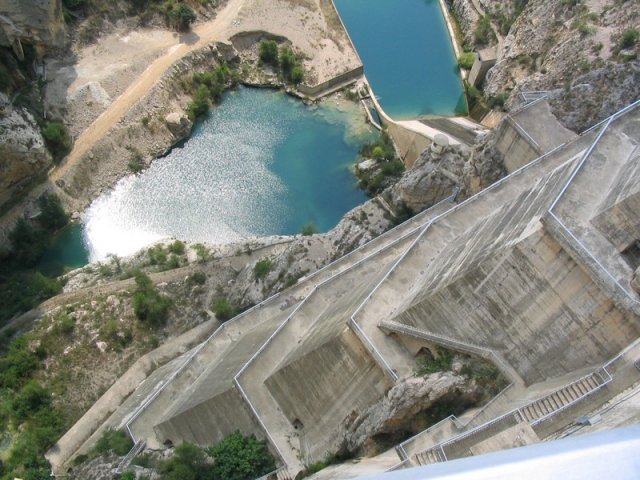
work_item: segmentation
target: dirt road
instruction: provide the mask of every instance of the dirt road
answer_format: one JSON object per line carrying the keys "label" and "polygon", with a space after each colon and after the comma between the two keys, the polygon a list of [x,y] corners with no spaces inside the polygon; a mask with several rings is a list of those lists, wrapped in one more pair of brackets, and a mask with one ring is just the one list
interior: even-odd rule
{"label": "dirt road", "polygon": [[155,60],[149,66],[120,96],[115,99],[107,109],[76,139],[73,149],[64,162],[52,171],[49,177],[51,181],[55,181],[63,177],[68,170],[79,161],[82,156],[90,150],[95,143],[106,135],[112,127],[120,121],[134,104],[147,93],[159,78],[177,61],[190,52],[204,46],[212,41],[225,39],[227,32],[232,25],[243,5],[245,0],[229,0],[225,7],[219,12],[214,20],[207,22],[196,27],[191,34],[179,37],[175,44],[169,47],[166,53]]}

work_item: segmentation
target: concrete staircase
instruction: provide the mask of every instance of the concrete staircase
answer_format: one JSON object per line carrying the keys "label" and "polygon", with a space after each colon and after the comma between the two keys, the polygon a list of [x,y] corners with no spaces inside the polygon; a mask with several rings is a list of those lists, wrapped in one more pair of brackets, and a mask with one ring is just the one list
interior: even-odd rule
{"label": "concrete staircase", "polygon": [[471,429],[420,452],[413,454],[405,463],[404,467],[430,464],[468,456],[473,454],[472,447],[520,423],[526,423],[535,428],[542,421],[586,400],[593,394],[606,386],[613,380],[606,368],[599,368],[591,373],[525,405],[510,411],[497,417],[490,421]]}

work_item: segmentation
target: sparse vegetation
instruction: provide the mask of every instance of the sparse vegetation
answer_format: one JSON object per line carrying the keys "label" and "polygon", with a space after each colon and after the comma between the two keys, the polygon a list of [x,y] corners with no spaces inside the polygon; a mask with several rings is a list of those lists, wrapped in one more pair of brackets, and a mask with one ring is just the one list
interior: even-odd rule
{"label": "sparse vegetation", "polygon": [[319,231],[316,225],[312,223],[308,223],[303,226],[301,230],[301,234],[304,236],[310,236],[318,233]]}
{"label": "sparse vegetation", "polygon": [[61,162],[59,161],[70,152],[72,147],[72,142],[66,128],[63,123],[57,121],[54,121],[47,123],[42,132],[47,147],[51,153],[55,163]]}
{"label": "sparse vegetation", "polygon": [[472,67],[475,61],[476,54],[473,52],[463,52],[460,56],[458,60],[458,65],[459,63],[460,68],[467,70],[471,70]]}
{"label": "sparse vegetation", "polygon": [[135,314],[138,319],[151,325],[156,327],[164,324],[168,315],[168,311],[172,304],[170,298],[161,294],[153,284],[150,278],[144,272],[138,271],[134,275],[137,288],[133,298],[133,305]]}
{"label": "sparse vegetation", "polygon": [[404,164],[396,156],[395,150],[391,139],[387,132],[383,131],[378,139],[374,142],[363,145],[360,149],[360,155],[364,158],[371,158],[376,161],[376,165],[366,169],[356,169],[356,174],[359,180],[360,185],[370,196],[374,196],[384,189],[395,179],[401,176],[404,171]]}
{"label": "sparse vegetation", "polygon": [[491,23],[491,19],[489,15],[485,15],[479,21],[474,32],[474,40],[477,45],[487,45],[496,41],[495,35],[492,28]]}
{"label": "sparse vegetation", "polygon": [[96,454],[100,456],[108,454],[112,452],[120,456],[124,456],[130,451],[133,446],[133,443],[126,433],[121,430],[108,429],[104,431],[102,435],[98,440],[93,450]]}
{"label": "sparse vegetation", "polygon": [[254,274],[256,279],[262,279],[268,274],[272,267],[272,260],[269,258],[263,258],[256,263],[254,267]]}
{"label": "sparse vegetation", "polygon": [[278,48],[277,43],[273,40],[262,40],[259,45],[259,57],[261,62],[277,67],[278,65]]}
{"label": "sparse vegetation", "polygon": [[216,316],[218,320],[224,322],[232,318],[237,315],[238,309],[230,304],[228,300],[225,297],[221,296],[213,300],[212,309]]}
{"label": "sparse vegetation", "polygon": [[438,349],[435,356],[425,355],[418,356],[416,360],[416,367],[415,372],[416,376],[421,376],[433,373],[451,370],[451,367],[454,356],[453,351],[442,349]]}

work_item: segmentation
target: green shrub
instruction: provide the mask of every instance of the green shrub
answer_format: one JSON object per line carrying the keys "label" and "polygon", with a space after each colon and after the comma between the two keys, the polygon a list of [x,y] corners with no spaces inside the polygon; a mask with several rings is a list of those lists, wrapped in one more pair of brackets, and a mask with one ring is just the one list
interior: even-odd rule
{"label": "green shrub", "polygon": [[416,361],[416,365],[415,374],[418,376],[450,370],[454,355],[451,351],[439,348],[437,358],[429,358],[425,356],[419,356]]}
{"label": "green shrub", "polygon": [[134,471],[130,470],[126,471],[121,475],[120,480],[136,480],[136,475]]}
{"label": "green shrub", "polygon": [[276,42],[272,40],[262,40],[259,45],[259,57],[262,62],[270,65],[277,66],[278,64],[278,47]]}
{"label": "green shrub", "polygon": [[62,207],[61,201],[57,195],[52,193],[46,193],[38,198],[37,203],[40,210],[37,220],[41,227],[50,232],[55,232],[68,224],[69,218]]}
{"label": "green shrub", "polygon": [[134,312],[140,321],[147,322],[153,326],[158,326],[164,324],[168,315],[168,312],[172,304],[171,300],[166,296],[159,293],[148,276],[142,272],[139,271],[135,273],[135,280],[137,287],[136,291],[133,297],[133,302]]}
{"label": "green shrub", "polygon": [[112,452],[120,456],[124,456],[130,451],[133,446],[133,443],[126,433],[120,430],[107,429],[102,434],[102,435],[98,440],[93,450],[99,455],[103,456]]}
{"label": "green shrub", "polygon": [[182,241],[178,240],[176,240],[171,244],[170,244],[168,248],[170,253],[172,253],[178,255],[183,255],[185,252],[185,245]]}
{"label": "green shrub", "polygon": [[149,258],[149,263],[152,265],[164,265],[167,261],[167,255],[162,245],[159,244],[152,247],[147,250],[147,254]]}
{"label": "green shrub", "polygon": [[304,77],[304,70],[302,66],[298,65],[296,65],[296,66],[292,68],[291,73],[290,71],[289,79],[292,84],[297,85],[301,83],[303,81]]}
{"label": "green shrub", "polygon": [[624,50],[633,47],[636,43],[640,37],[640,31],[633,29],[628,29],[623,31],[619,43],[619,49]]}
{"label": "green shrub", "polygon": [[301,230],[301,234],[304,236],[310,236],[318,233],[319,231],[316,225],[312,223],[308,223],[303,226]]}
{"label": "green shrub", "polygon": [[495,41],[495,35],[492,29],[490,16],[486,15],[481,18],[476,27],[474,31],[474,40],[476,44],[481,45],[486,45],[490,43]]}
{"label": "green shrub", "polygon": [[208,259],[209,257],[209,249],[204,245],[199,243],[194,245],[193,246],[193,247],[200,263],[202,263]]}
{"label": "green shrub", "polygon": [[198,88],[187,107],[187,111],[189,118],[193,121],[200,117],[204,116],[208,113],[210,106],[209,100],[211,96],[211,93],[209,89],[206,85],[202,84]]}
{"label": "green shrub", "polygon": [[254,267],[254,274],[256,279],[260,279],[265,277],[271,269],[272,265],[272,262],[270,258],[263,258],[256,263]]}
{"label": "green shrub", "polygon": [[30,380],[21,390],[11,403],[11,410],[12,416],[17,423],[20,423],[43,409],[49,408],[51,404],[51,393],[34,380]]}
{"label": "green shrub", "polygon": [[177,8],[167,9],[166,14],[174,28],[180,31],[188,31],[192,23],[196,20],[197,16],[195,12],[187,5],[181,2]]}
{"label": "green shrub", "polygon": [[47,245],[46,239],[41,232],[35,230],[31,224],[22,217],[16,223],[15,227],[9,234],[9,240],[11,245],[11,249],[13,253],[13,261],[22,267],[30,267],[35,265],[42,255]]}
{"label": "green shrub", "polygon": [[293,68],[296,64],[296,59],[294,54],[290,48],[286,47],[281,47],[279,54],[279,61],[280,67],[282,71],[286,78],[288,78]]}
{"label": "green shrub", "polygon": [[467,70],[471,69],[475,61],[476,54],[473,52],[463,52],[460,56],[458,60],[458,65],[459,63],[460,68]]}
{"label": "green shrub", "polygon": [[51,153],[55,162],[58,162],[71,151],[72,143],[65,126],[61,122],[53,121],[48,123],[42,132],[47,147]]}
{"label": "green shrub", "polygon": [[207,277],[205,273],[200,271],[196,271],[187,278],[187,283],[190,285],[204,285],[206,282]]}
{"label": "green shrub", "polygon": [[234,317],[237,313],[237,309],[231,305],[225,297],[219,297],[213,300],[212,309],[216,316],[218,320],[224,322]]}
{"label": "green shrub", "polygon": [[214,446],[207,448],[207,453],[214,458],[214,463],[211,467],[212,474],[210,478],[223,480],[252,480],[275,470],[275,463],[269,452],[265,442],[258,441],[254,435],[244,436],[238,431],[230,435]]}

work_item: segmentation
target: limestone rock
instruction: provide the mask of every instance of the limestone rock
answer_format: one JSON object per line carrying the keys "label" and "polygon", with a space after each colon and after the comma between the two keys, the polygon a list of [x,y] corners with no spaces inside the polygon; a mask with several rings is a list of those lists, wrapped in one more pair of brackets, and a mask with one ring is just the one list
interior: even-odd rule
{"label": "limestone rock", "polygon": [[16,40],[34,45],[45,49],[50,47],[59,48],[64,47],[65,37],[65,27],[62,12],[61,0],[5,0],[0,3],[0,45],[9,47],[14,45]]}
{"label": "limestone rock", "polygon": [[382,434],[389,434],[413,430],[412,425],[419,413],[428,409],[437,402],[450,399],[460,404],[467,404],[478,400],[475,383],[463,377],[450,372],[442,372],[420,377],[412,377],[394,386],[385,397],[361,413],[353,412],[343,423],[343,431],[337,436],[344,438],[342,448],[344,452],[364,454],[376,453],[373,449],[374,436]]}
{"label": "limestone rock", "polygon": [[392,202],[396,205],[404,205],[415,213],[419,212],[437,203],[452,194],[461,181],[463,167],[469,156],[469,151],[462,147],[445,147],[441,154],[435,155],[427,148],[416,161],[412,169],[407,172],[391,189]]}
{"label": "limestone rock", "polygon": [[190,119],[186,115],[177,112],[173,112],[168,114],[165,118],[165,122],[168,128],[175,137],[179,139],[184,138],[189,135],[190,132],[193,125]]}
{"label": "limestone rock", "polygon": [[0,116],[0,205],[4,204],[11,199],[21,195],[40,175],[48,169],[52,161],[51,157],[46,147],[40,130],[32,115],[22,108],[10,108],[6,95],[0,93],[0,105],[4,105],[3,112]]}

